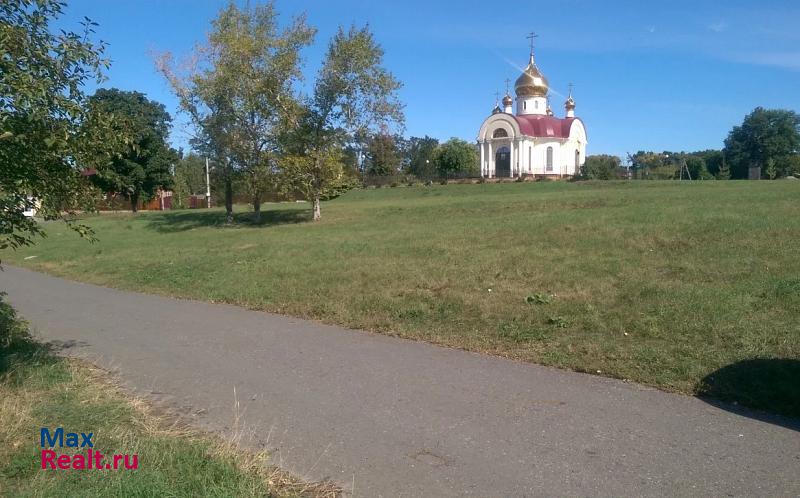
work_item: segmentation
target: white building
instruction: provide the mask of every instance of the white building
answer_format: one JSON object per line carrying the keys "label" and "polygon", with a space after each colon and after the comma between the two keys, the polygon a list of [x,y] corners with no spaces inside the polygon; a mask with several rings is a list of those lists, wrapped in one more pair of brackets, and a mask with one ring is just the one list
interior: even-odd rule
{"label": "white building", "polygon": [[565,118],[559,118],[554,116],[549,104],[549,84],[535,63],[532,49],[529,63],[515,83],[516,103],[516,112],[512,112],[514,101],[507,91],[502,101],[503,109],[496,105],[491,115],[481,125],[478,137],[481,160],[481,176],[486,178],[503,177],[516,177],[528,175],[557,178],[576,175],[585,161],[587,136],[583,121],[575,116],[575,104],[571,89],[565,104]]}

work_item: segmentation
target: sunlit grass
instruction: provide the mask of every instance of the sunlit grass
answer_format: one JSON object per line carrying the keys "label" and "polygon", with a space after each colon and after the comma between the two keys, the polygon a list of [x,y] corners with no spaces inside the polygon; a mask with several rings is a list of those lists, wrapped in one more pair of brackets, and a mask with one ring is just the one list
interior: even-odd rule
{"label": "sunlit grass", "polygon": [[92,246],[59,225],[48,225],[49,237],[34,247],[3,256],[8,260],[55,274],[109,286],[230,303],[551,365],[638,381],[670,390],[692,393],[702,390],[702,379],[716,370],[752,358],[800,359],[800,257],[800,185],[790,182],[707,182],[554,183],[412,187],[354,191],[323,205],[323,222],[309,223],[307,204],[267,205],[264,225],[250,226],[243,211],[236,227],[224,227],[224,213],[218,210],[106,215],[87,218],[101,240]]}

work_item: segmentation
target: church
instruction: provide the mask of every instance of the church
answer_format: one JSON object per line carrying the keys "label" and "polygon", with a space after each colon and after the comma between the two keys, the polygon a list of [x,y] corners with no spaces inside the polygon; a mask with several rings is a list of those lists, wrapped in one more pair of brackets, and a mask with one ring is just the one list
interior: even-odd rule
{"label": "church", "polygon": [[513,108],[514,100],[507,89],[502,101],[502,109],[497,102],[491,115],[483,122],[478,135],[480,153],[481,177],[486,178],[511,178],[527,176],[561,178],[577,175],[586,158],[587,133],[583,121],[574,114],[576,106],[571,87],[564,105],[566,117],[560,118],[555,116],[549,104],[549,83],[537,66],[534,59],[533,46],[531,46],[529,63],[515,83],[514,88],[516,96],[516,113]]}

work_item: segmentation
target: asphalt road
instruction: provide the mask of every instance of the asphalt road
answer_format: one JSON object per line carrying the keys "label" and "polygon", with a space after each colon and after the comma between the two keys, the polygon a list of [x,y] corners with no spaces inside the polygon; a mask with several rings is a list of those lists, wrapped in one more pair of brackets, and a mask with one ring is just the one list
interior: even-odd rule
{"label": "asphalt road", "polygon": [[800,496],[800,425],[785,419],[759,419],[722,409],[692,397],[670,394],[628,383],[356,331],[229,306],[151,296],[76,283],[6,266],[0,277],[0,288],[42,337],[62,343],[70,354],[81,356],[117,372],[130,389],[164,403],[194,419],[199,426],[229,434],[238,430],[246,444],[275,450],[275,460],[286,469],[311,479],[331,477],[359,496],[477,496],[481,497],[532,496]]}

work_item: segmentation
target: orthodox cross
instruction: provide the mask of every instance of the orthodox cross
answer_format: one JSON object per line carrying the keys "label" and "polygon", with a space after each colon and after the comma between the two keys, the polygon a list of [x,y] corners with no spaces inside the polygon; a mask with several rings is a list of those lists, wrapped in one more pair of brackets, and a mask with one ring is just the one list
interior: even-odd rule
{"label": "orthodox cross", "polygon": [[497,91],[495,92],[496,100],[496,105],[499,101],[499,91]]}
{"label": "orthodox cross", "polygon": [[569,96],[573,95],[572,94],[573,88],[573,84],[571,81],[568,86],[569,86]]}
{"label": "orthodox cross", "polygon": [[535,43],[535,39],[540,35],[535,34],[535,32],[530,32],[528,36],[525,37],[530,40],[530,51],[531,55],[533,55]]}
{"label": "orthodox cross", "polygon": [[510,94],[509,93],[509,87],[510,79],[506,78],[505,82],[506,84],[506,95]]}

